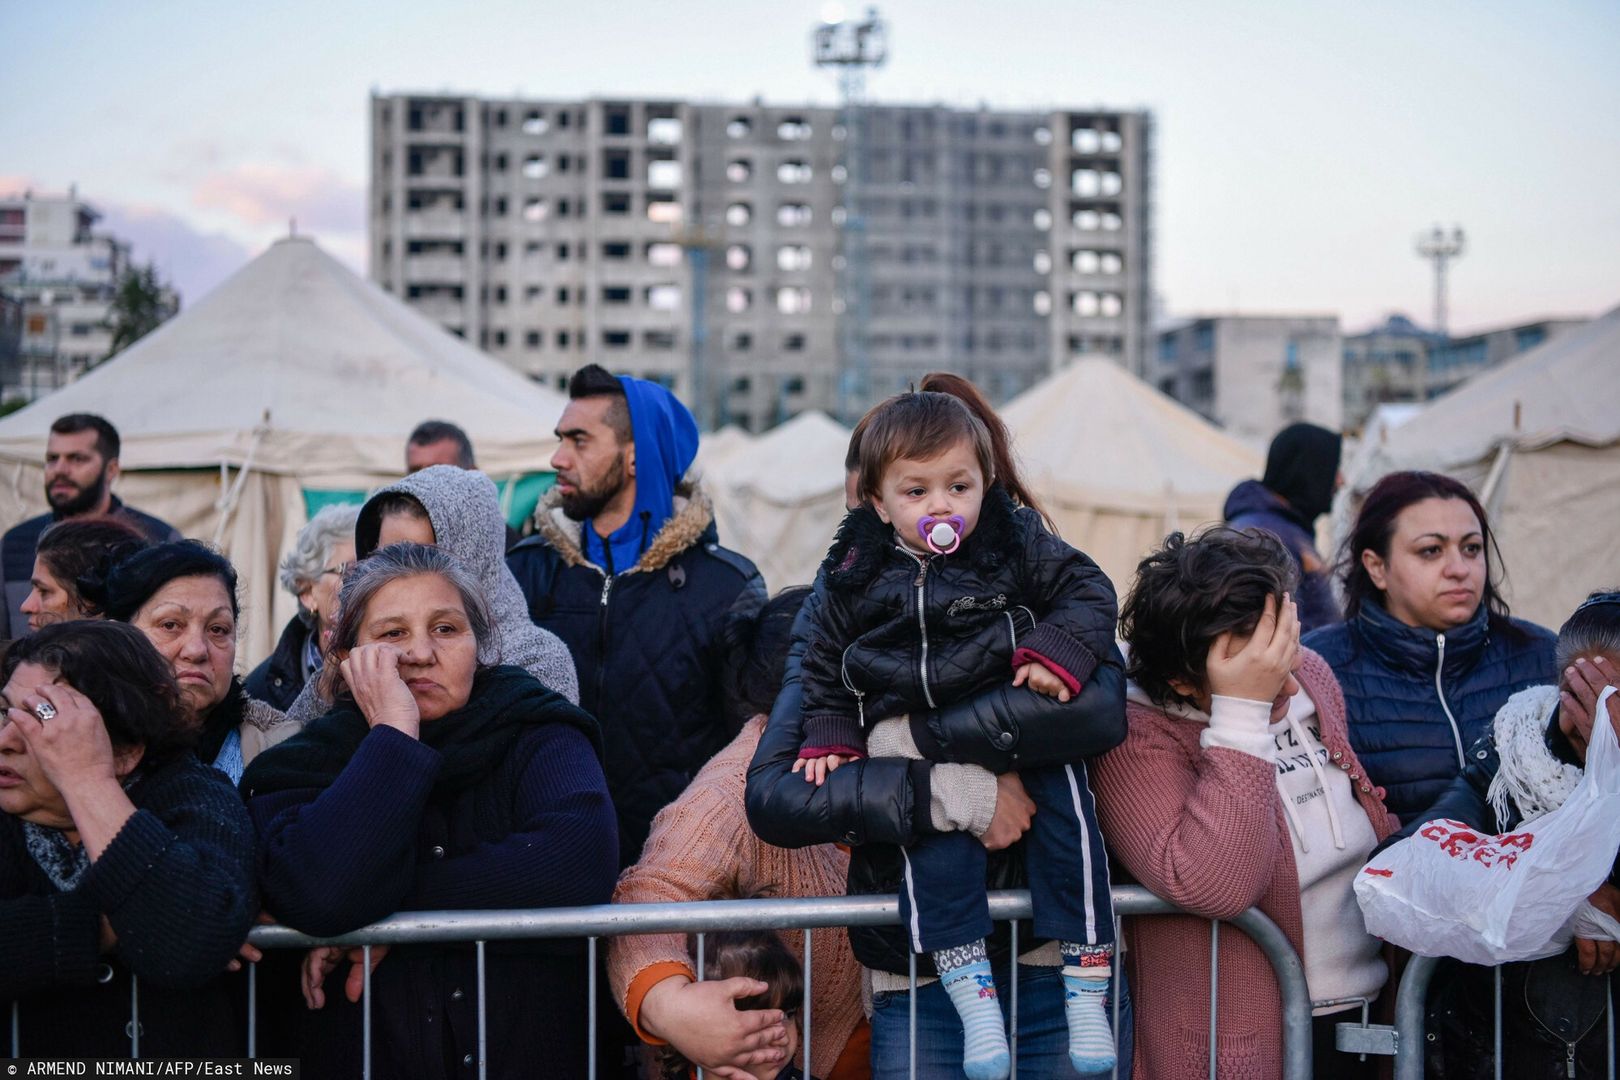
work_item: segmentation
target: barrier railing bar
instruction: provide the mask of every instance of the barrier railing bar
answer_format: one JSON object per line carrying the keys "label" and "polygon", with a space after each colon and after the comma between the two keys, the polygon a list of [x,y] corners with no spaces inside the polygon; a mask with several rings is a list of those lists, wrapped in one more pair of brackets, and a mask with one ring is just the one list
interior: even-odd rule
{"label": "barrier railing bar", "polygon": [[1439,960],[1433,957],[1413,956],[1408,963],[1397,987],[1395,1010],[1395,1025],[1398,1037],[1395,1061],[1395,1080],[1424,1080],[1425,1040],[1425,1012],[1428,989]]}
{"label": "barrier railing bar", "polygon": [[597,1011],[597,965],[598,937],[590,936],[587,943],[588,1043],[587,1052],[589,1080],[596,1080],[597,1069],[598,1016]]}
{"label": "barrier railing bar", "polygon": [[1213,1079],[1216,1075],[1217,1053],[1219,962],[1219,920],[1211,919],[1210,924],[1210,954],[1211,962],[1210,985],[1210,1015],[1209,1038],[1209,1077]]}
{"label": "barrier railing bar", "polygon": [[807,928],[804,932],[803,947],[804,954],[802,966],[803,972],[802,1042],[803,1073],[808,1077],[811,1073],[812,1031],[812,931]]}
{"label": "barrier railing bar", "polygon": [[138,986],[138,978],[132,972],[130,985],[131,1007],[130,1035],[131,1041],[131,1058],[136,1060],[140,1059],[139,1044],[141,1029],[139,1017]]}
{"label": "barrier railing bar", "polygon": [[1503,1080],[1502,1046],[1502,968],[1498,966],[1493,969],[1493,1073],[1495,1080]]}
{"label": "barrier railing bar", "polygon": [[250,961],[247,968],[247,1058],[252,1059],[257,1057],[256,1034],[256,976],[257,964]]}
{"label": "barrier railing bar", "polygon": [[1018,1023],[1019,985],[1018,958],[1020,954],[1017,919],[1010,923],[1010,970],[1011,974],[1010,1019],[1011,1034],[1010,1043],[1010,1080],[1017,1080],[1018,1070]]}
{"label": "barrier railing bar", "polygon": [[362,1045],[362,1080],[371,1080],[372,1070],[372,1039],[371,958],[372,948],[371,944],[365,944],[362,949],[362,962],[363,966],[362,987],[363,1040]]}
{"label": "barrier railing bar", "polygon": [[1608,1052],[1607,1069],[1608,1080],[1616,1080],[1616,1054],[1613,988],[1612,979],[1606,989],[1607,998],[1606,1019]]}
{"label": "barrier railing bar", "polygon": [[[325,945],[369,945],[522,940],[587,937],[591,1020],[590,1075],[595,1078],[596,938],[630,934],[704,932],[719,929],[806,929],[898,925],[898,899],[895,895],[606,905],[552,909],[413,912],[394,916],[349,934],[320,939],[280,926],[255,927],[248,939],[259,948],[304,948]],[[1245,933],[1264,952],[1277,978],[1283,1004],[1284,1077],[1305,1078],[1311,1075],[1310,1001],[1302,963],[1280,928],[1260,911],[1252,909],[1226,921]],[[1114,904],[1118,917],[1187,913],[1135,886],[1115,889]],[[1031,905],[1027,891],[1000,891],[989,894],[990,917],[997,922],[1031,917]],[[911,957],[909,980],[910,1075],[916,1076],[916,956]],[[366,990],[369,996],[370,955],[366,955]],[[369,1067],[369,1000],[368,996],[366,1053]],[[1421,996],[1417,1008],[1421,1025]]]}
{"label": "barrier railing bar", "polygon": [[1120,1062],[1118,1058],[1118,1051],[1120,1031],[1121,991],[1123,975],[1123,951],[1120,946],[1123,940],[1121,919],[1116,915],[1113,917],[1115,949],[1111,979],[1112,987],[1112,1022],[1113,1040],[1116,1051],[1116,1061],[1111,1073],[1111,1080],[1119,1080]]}
{"label": "barrier railing bar", "polygon": [[487,1080],[488,1059],[487,1046],[486,969],[486,950],[484,940],[478,940],[476,944],[477,996],[478,1073],[480,1080]]}
{"label": "barrier railing bar", "polygon": [[[705,980],[705,944],[706,934],[700,931],[696,936],[696,978],[699,983]],[[696,1080],[705,1080],[705,1071],[700,1064],[696,1069]]]}
{"label": "barrier railing bar", "polygon": [[11,1055],[13,1059],[20,1058],[20,1003],[17,999],[12,1001],[10,1013],[11,1043]]}
{"label": "barrier railing bar", "polygon": [[909,961],[908,1006],[908,1072],[909,1080],[917,1080],[916,1034],[917,1030],[917,954],[911,951]]}

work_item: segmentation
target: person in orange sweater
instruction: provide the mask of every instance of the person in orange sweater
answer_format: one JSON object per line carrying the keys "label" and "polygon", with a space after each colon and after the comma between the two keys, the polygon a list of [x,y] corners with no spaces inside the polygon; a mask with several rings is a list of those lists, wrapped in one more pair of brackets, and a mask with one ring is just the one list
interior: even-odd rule
{"label": "person in orange sweater", "polygon": [[[749,828],[744,807],[745,776],[779,686],[793,623],[809,589],[786,589],[725,643],[729,655],[721,681],[735,715],[748,717],[738,735],[700,770],[684,793],[656,816],[639,861],[624,871],[613,896],[614,904],[736,899],[758,896],[804,897],[844,895],[849,854],[831,843],[789,850],[765,843]],[[768,992],[767,985],[749,976],[696,982],[696,965],[684,933],[620,936],[608,944],[608,975],[617,1003],[644,1042],[671,1046],[684,1058],[722,1080],[745,1080],[768,1067],[787,1063],[803,1037],[789,1030],[790,1019],[779,1009],[745,1008],[745,1000]],[[826,1080],[869,1078],[869,1029],[862,1010],[859,967],[843,929],[824,929],[813,934],[808,1074]],[[803,932],[791,931],[781,935],[792,956],[803,956]]]}
{"label": "person in orange sweater", "polygon": [[[1388,975],[1380,943],[1366,931],[1351,885],[1374,846],[1396,826],[1349,744],[1342,693],[1322,658],[1300,647],[1294,564],[1278,539],[1258,530],[1214,528],[1190,540],[1177,532],[1141,563],[1120,624],[1128,647],[1128,737],[1097,761],[1094,774],[1100,822],[1121,864],[1142,886],[1192,914],[1139,919],[1128,929],[1126,954],[1136,1003],[1135,1077],[1170,1080],[1208,1075],[1210,1024],[1209,919],[1225,919],[1255,906],[1279,924],[1302,959],[1313,1008],[1314,1075],[1320,1080],[1375,1077],[1377,1065],[1334,1050],[1334,1025],[1382,991]],[[1216,1073],[1224,1080],[1275,1080],[1281,1076],[1281,998],[1271,966],[1257,945],[1239,931],[1220,934]]]}

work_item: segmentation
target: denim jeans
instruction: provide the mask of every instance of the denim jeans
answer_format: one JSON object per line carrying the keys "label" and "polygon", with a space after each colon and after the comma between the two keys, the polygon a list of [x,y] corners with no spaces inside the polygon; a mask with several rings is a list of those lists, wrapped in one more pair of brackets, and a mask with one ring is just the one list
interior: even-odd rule
{"label": "denim jeans", "polygon": [[[1064,991],[1058,967],[1019,966],[1017,1073],[1024,1080],[1045,1080],[1075,1077],[1068,1059],[1068,1033],[1064,1010]],[[917,1078],[925,1080],[961,1075],[963,1032],[961,1020],[940,983],[936,981],[917,989]],[[909,1076],[909,995],[908,991],[874,993],[871,1026],[873,1080],[902,1080]],[[1116,964],[1120,1001],[1117,1076],[1128,1079],[1131,1074],[1133,1042],[1133,1016],[1128,988]],[[1005,968],[995,972],[1003,1015],[1010,1020],[1011,989]]]}

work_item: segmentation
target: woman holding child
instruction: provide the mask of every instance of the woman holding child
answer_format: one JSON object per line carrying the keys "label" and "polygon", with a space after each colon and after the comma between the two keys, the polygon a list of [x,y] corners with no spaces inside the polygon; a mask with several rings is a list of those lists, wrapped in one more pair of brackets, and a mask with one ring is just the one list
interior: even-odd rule
{"label": "woman holding child", "polygon": [[[802,665],[790,659],[785,688],[753,762],[748,797],[751,823],[767,840],[788,846],[833,839],[853,844],[850,893],[902,892],[907,930],[863,929],[850,934],[873,989],[873,1074],[880,1077],[905,1075],[909,1049],[909,971],[917,969],[917,1069],[928,1076],[961,1069],[974,1078],[1005,1076],[1011,1064],[1005,1035],[1006,927],[991,933],[984,891],[1030,884],[1036,896],[1035,933],[1023,926],[1019,1010],[1019,1067],[1031,1075],[1108,1072],[1116,1062],[1109,1010],[1112,939],[1107,873],[1086,778],[1085,759],[1117,744],[1123,732],[1112,588],[1094,563],[1047,532],[1036,510],[1014,504],[1007,491],[1020,490],[1001,426],[974,391],[972,401],[928,391],[895,396],[870,413],[859,430],[859,507],[850,513],[823,567],[819,589],[801,620]],[[1032,824],[1030,855],[1014,844]]]}

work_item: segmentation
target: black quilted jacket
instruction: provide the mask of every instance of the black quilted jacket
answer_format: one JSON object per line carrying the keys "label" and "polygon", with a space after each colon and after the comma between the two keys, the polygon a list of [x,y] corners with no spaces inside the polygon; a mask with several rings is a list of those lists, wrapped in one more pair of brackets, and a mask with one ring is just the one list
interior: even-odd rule
{"label": "black quilted jacket", "polygon": [[988,490],[977,527],[954,554],[919,556],[899,545],[893,529],[866,506],[848,513],[822,567],[827,593],[812,627],[803,666],[807,747],[863,749],[865,728],[871,723],[963,700],[1013,676],[1014,653],[1025,649],[1059,666],[1081,685],[1114,645],[1117,608],[1114,587],[1095,563],[1048,531],[1035,511],[1017,507],[998,484]]}
{"label": "black quilted jacket", "polygon": [[[926,760],[871,758],[844,765],[817,787],[790,770],[803,742],[801,665],[816,609],[826,596],[824,581],[819,582],[796,622],[782,688],[749,769],[745,801],[750,826],[766,843],[791,848],[832,841],[852,846],[847,892],[852,895],[896,893],[903,877],[902,847],[935,831],[930,821],[931,761],[976,764],[996,773],[1059,765],[1102,754],[1121,743],[1126,736],[1124,662],[1112,642],[1078,696],[1066,704],[1002,680],[976,697],[910,715],[910,730]],[[857,958],[867,967],[905,975],[912,956],[903,927],[897,926],[851,928],[850,937]],[[990,854],[985,887],[990,890],[1025,888],[1023,843]],[[988,943],[992,957],[1005,957],[1010,945],[1007,925],[997,925]],[[1019,927],[1020,952],[1037,941],[1029,923]],[[919,974],[934,974],[931,958],[918,956]]]}

